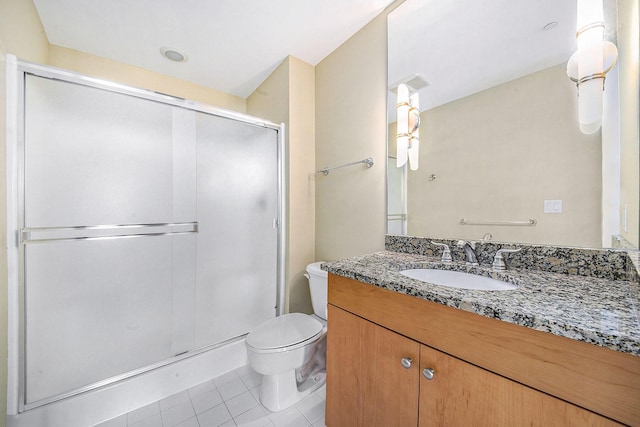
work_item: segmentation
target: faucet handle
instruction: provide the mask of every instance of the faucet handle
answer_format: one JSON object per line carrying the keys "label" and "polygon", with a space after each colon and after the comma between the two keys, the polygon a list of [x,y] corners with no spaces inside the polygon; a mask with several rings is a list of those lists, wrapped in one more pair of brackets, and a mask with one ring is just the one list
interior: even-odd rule
{"label": "faucet handle", "polygon": [[505,249],[499,249],[494,257],[494,262],[493,260],[492,268],[495,270],[501,271],[506,270],[506,266],[504,262],[503,253],[513,253],[521,251],[522,248],[514,249],[509,249],[503,248]]}
{"label": "faucet handle", "polygon": [[430,243],[434,244],[434,245],[443,247],[443,252],[441,260],[441,262],[446,263],[450,263],[452,262],[452,258],[450,250],[448,245],[447,244],[431,241]]}

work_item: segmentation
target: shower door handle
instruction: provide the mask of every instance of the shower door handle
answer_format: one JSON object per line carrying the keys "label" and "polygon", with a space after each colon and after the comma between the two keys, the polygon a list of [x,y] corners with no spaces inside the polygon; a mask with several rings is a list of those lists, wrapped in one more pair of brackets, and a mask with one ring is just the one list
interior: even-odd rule
{"label": "shower door handle", "polygon": [[62,227],[45,227],[37,228],[33,227],[21,229],[19,234],[20,244],[44,243],[58,241],[99,240],[142,237],[161,236],[166,236],[198,233],[199,222],[184,222],[182,223],[162,223],[140,224],[102,225]]}

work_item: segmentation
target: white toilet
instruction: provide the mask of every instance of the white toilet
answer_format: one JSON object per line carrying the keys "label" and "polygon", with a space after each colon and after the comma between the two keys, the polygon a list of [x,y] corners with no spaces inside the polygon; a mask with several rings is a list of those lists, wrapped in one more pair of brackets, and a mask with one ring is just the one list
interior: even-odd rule
{"label": "white toilet", "polygon": [[320,270],[321,261],[307,266],[305,275],[309,281],[312,304],[315,314],[291,313],[276,317],[261,324],[247,335],[246,341],[249,363],[253,370],[263,375],[260,391],[260,399],[263,406],[274,412],[282,410],[294,404],[324,384],[325,378],[327,295],[327,272]]}

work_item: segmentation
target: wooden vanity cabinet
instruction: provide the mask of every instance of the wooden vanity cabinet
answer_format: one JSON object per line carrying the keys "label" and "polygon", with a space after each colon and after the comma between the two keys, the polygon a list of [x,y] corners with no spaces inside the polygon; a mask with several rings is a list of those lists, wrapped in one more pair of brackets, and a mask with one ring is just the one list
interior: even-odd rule
{"label": "wooden vanity cabinet", "polygon": [[[326,413],[326,426],[417,426],[418,418],[419,387],[418,364],[421,344],[331,305],[328,309],[328,315],[337,326],[335,332],[328,336],[328,346],[332,347],[332,356],[327,359],[327,375],[331,375],[331,392],[327,393],[327,408],[332,408]],[[412,360],[412,367],[408,369],[402,367],[401,361],[404,357]]]}
{"label": "wooden vanity cabinet", "polygon": [[531,426],[550,427],[619,426],[622,425],[599,415],[483,369],[423,345],[421,349],[420,369],[434,369],[433,380],[421,379],[419,412],[419,427],[444,426]]}
{"label": "wooden vanity cabinet", "polygon": [[[326,426],[330,427],[383,426],[599,426],[640,425],[640,371],[639,358],[590,345],[598,350],[594,354],[577,354],[571,349],[564,352],[535,336],[535,351],[526,337],[527,329],[337,276],[329,275]],[[526,338],[516,338],[511,331],[500,331],[501,324],[517,328]],[[504,350],[496,352],[490,336],[497,334]],[[603,376],[583,370],[592,364],[606,371]],[[540,371],[540,364],[547,367],[547,377],[537,381],[535,377]],[[433,379],[427,379],[423,374],[424,369],[433,369]],[[573,340],[552,336],[571,347]],[[618,360],[605,360],[602,356],[615,358],[617,354],[628,356]],[[605,417],[598,409],[603,407],[609,410]],[[468,322],[467,315],[476,324],[475,330]],[[435,334],[422,333],[439,327]],[[593,404],[604,399],[604,407]],[[587,379],[576,383],[577,375]],[[478,339],[487,344],[485,348],[478,344]]]}

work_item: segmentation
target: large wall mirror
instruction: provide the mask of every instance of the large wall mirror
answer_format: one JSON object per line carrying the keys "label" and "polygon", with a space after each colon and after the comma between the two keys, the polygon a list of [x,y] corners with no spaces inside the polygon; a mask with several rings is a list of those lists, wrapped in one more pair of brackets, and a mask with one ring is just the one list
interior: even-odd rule
{"label": "large wall mirror", "polygon": [[[593,134],[582,134],[578,122],[577,89],[566,73],[566,62],[576,50],[576,2],[551,0],[498,0],[474,1],[407,0],[388,16],[389,54],[388,233],[430,237],[524,243],[587,247],[638,247],[639,240],[638,61],[638,0],[604,0],[605,39],[616,43],[619,53],[616,66],[606,75],[602,128]],[[419,93],[420,127],[419,169],[396,168],[396,86],[407,82],[411,92]]]}

